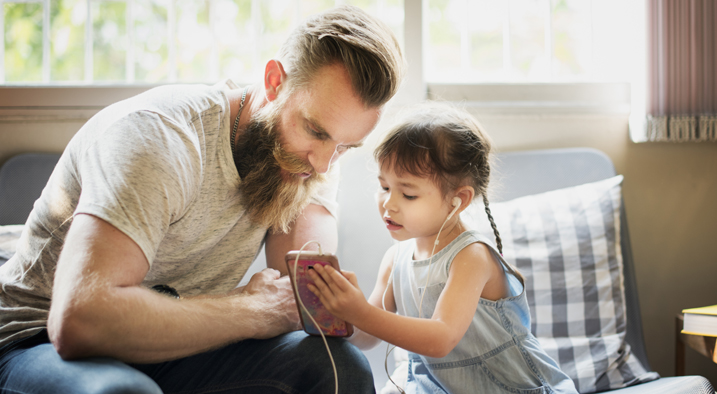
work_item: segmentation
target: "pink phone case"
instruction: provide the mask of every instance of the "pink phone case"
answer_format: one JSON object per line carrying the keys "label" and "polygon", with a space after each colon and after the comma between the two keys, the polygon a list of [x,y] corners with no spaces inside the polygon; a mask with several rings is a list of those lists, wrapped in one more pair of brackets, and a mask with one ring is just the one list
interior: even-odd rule
{"label": "pink phone case", "polygon": [[[333,254],[326,254],[320,255],[316,252],[306,251],[302,251],[296,269],[296,285],[299,289],[294,288],[294,294],[296,299],[298,293],[304,305],[321,329],[324,335],[338,337],[347,337],[353,335],[353,326],[350,324],[336,317],[327,310],[316,295],[309,290],[306,285],[313,282],[307,272],[316,264],[329,265],[339,271],[338,259]],[[299,310],[302,325],[306,333],[313,335],[320,335],[319,330],[314,324],[308,314],[301,307],[297,298],[297,306]],[[295,286],[294,275],[295,264],[298,251],[289,251],[285,258],[291,281],[292,287]]]}

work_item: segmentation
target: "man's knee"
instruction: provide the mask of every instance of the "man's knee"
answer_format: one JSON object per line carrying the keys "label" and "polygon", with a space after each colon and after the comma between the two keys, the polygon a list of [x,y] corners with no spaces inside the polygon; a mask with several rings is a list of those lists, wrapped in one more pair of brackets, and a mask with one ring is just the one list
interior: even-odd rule
{"label": "man's knee", "polygon": [[81,385],[82,390],[75,392],[85,394],[118,394],[122,393],[155,394],[162,394],[162,390],[159,387],[153,380],[143,373],[121,362],[110,359],[103,358],[101,359],[90,359],[79,362],[85,365],[79,366],[85,370],[85,377],[77,378],[77,383]]}
{"label": "man's knee", "polygon": [[[340,392],[374,392],[374,386],[373,377],[370,365],[364,354],[356,347],[345,339],[333,338],[326,338],[331,352],[330,356],[321,337],[314,337],[306,336],[300,339],[298,350],[306,356],[300,358],[302,369],[309,379],[315,382],[322,382],[333,389],[335,383],[334,372],[334,367],[336,368],[339,384]],[[340,390],[345,389],[350,391]]]}
{"label": "man's knee", "polygon": [[41,393],[108,394],[132,393],[147,394],[161,394],[162,392],[155,382],[144,374],[123,363],[116,360],[105,358],[98,358],[70,361],[66,361],[61,359],[51,344],[43,344],[27,349],[16,350],[13,355],[7,359],[2,372],[3,389],[13,392],[24,393]]}

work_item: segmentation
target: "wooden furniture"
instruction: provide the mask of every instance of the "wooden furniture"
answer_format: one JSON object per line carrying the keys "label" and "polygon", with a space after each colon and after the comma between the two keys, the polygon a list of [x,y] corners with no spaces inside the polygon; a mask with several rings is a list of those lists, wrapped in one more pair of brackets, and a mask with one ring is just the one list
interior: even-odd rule
{"label": "wooden furniture", "polygon": [[686,334],[681,332],[683,328],[683,314],[679,313],[675,319],[675,376],[685,376],[685,352],[686,346],[691,348],[703,355],[709,358],[713,362],[717,364],[717,337],[704,336],[700,335]]}

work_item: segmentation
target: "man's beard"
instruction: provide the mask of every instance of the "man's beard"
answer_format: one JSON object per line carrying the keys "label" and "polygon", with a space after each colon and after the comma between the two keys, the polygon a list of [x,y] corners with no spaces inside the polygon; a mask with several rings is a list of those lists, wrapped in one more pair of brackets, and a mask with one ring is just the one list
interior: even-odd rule
{"label": "man's beard", "polygon": [[[278,134],[277,121],[279,107],[269,113],[264,113],[252,119],[243,133],[239,136],[234,159],[241,178],[241,201],[254,223],[270,228],[274,231],[286,233],[290,230],[290,226],[307,205],[317,189],[325,180],[325,175],[316,173],[312,166],[294,154],[286,151],[281,147]],[[305,173],[312,175],[304,180],[297,175]]]}

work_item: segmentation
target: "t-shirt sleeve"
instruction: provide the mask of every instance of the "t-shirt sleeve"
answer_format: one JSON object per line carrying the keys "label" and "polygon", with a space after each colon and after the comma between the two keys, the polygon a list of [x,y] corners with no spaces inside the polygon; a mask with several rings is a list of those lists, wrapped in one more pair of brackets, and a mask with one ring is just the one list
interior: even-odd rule
{"label": "t-shirt sleeve", "polygon": [[319,189],[309,202],[313,204],[324,206],[334,218],[338,219],[338,209],[337,196],[339,187],[340,167],[338,163],[332,165],[330,170],[327,174],[327,180]]}
{"label": "t-shirt sleeve", "polygon": [[143,111],[131,113],[112,123],[87,145],[78,158],[79,174],[82,190],[75,214],[90,214],[106,221],[131,238],[142,250],[151,266],[159,246],[171,223],[179,220],[194,197],[200,181],[201,173],[200,168],[201,157],[196,137],[165,117],[153,112]]}

